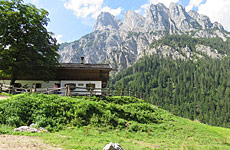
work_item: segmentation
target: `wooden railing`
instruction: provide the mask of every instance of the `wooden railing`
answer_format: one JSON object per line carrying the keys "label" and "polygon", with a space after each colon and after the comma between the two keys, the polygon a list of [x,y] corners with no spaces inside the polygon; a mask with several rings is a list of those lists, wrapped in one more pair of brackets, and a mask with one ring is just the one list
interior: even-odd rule
{"label": "wooden railing", "polygon": [[32,93],[36,93],[51,94],[56,94],[65,96],[66,95],[66,91],[67,87],[61,88],[19,88],[8,85],[2,85],[4,86],[0,86],[0,92],[3,92],[11,94],[18,94],[27,92]]}
{"label": "wooden railing", "polygon": [[141,93],[134,92],[128,89],[121,88],[121,89],[100,88],[81,88],[83,87],[70,88],[69,86],[57,88],[17,88],[12,86],[6,85],[0,87],[0,92],[4,92],[12,94],[18,94],[27,92],[32,93],[54,94],[65,96],[93,96],[97,95],[110,96],[129,96],[141,98],[143,97]]}
{"label": "wooden railing", "polygon": [[122,89],[118,89],[102,88],[83,88],[78,87],[68,90],[70,91],[70,95],[73,96],[77,96],[81,95],[92,96],[98,95],[109,96],[131,96],[141,98],[143,97],[142,94],[138,94],[137,92],[134,92],[128,89],[120,88]]}

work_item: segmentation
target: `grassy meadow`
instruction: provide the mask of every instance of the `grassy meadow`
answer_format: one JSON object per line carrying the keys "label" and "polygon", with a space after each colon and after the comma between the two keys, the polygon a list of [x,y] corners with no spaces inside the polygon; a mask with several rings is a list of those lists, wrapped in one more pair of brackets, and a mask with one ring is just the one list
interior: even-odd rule
{"label": "grassy meadow", "polygon": [[[111,142],[119,143],[124,150],[139,150],[162,149],[203,150],[216,150],[214,149],[226,150],[230,149],[230,130],[226,128],[215,127],[203,124],[198,121],[193,121],[175,116],[172,114],[153,105],[149,104],[142,100],[131,97],[76,97],[72,98],[68,97],[62,97],[54,95],[31,94],[23,94],[10,97],[11,98],[0,101],[0,134],[23,135],[40,137],[46,143],[65,149],[94,150],[102,150],[105,145]],[[41,126],[46,128],[50,131],[47,133],[21,133],[12,131],[14,128],[23,125],[29,125],[36,122],[37,128]]]}

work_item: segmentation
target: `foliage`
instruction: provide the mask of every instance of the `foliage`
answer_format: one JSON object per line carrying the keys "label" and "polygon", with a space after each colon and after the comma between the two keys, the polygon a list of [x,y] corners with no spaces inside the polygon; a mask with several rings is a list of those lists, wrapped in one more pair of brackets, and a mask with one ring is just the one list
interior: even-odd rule
{"label": "foliage", "polygon": [[58,59],[59,55],[57,54],[58,46],[56,39],[52,37],[52,33],[48,32],[45,26],[47,26],[49,19],[47,18],[48,14],[47,10],[42,9],[38,9],[33,5],[27,4],[29,5],[23,4],[23,0],[1,0],[0,3],[0,68],[1,74],[4,74],[4,76],[9,75],[13,84],[18,77],[36,77],[45,80],[51,79],[54,75],[55,67],[58,63]]}
{"label": "foliage", "polygon": [[[129,130],[133,130],[137,131],[141,130],[145,130],[145,124],[158,124],[162,123],[167,120],[171,120],[172,116],[166,112],[152,105],[150,105],[139,99],[127,97],[118,98],[118,97],[113,98],[113,97],[106,98],[104,97],[92,97],[94,98],[82,97],[72,98],[53,95],[19,94],[21,95],[13,96],[7,100],[2,100],[0,103],[0,123],[12,126],[16,126],[29,125],[34,122],[39,127],[45,127],[52,131],[56,131],[64,128],[67,126],[71,127],[80,126],[84,126],[91,125],[99,127],[120,128],[124,128],[129,127],[127,124],[131,125]],[[121,103],[118,103],[120,99]],[[136,123],[136,126],[132,125]],[[167,117],[164,115],[167,114]]]}
{"label": "foliage", "polygon": [[230,127],[230,58],[218,59],[213,59],[209,58],[199,59],[196,61],[188,60],[184,61],[180,60],[174,60],[170,58],[164,58],[154,55],[142,59],[137,63],[123,72],[118,73],[109,83],[109,87],[116,89],[122,87],[138,93],[138,95],[142,95],[151,103],[161,107],[177,115],[194,120],[198,120],[204,123],[226,127]]}

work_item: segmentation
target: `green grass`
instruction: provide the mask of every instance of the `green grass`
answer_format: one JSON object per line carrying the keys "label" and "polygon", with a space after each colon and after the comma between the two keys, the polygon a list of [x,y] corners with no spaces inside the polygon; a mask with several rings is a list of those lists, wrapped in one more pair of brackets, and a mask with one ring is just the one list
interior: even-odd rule
{"label": "green grass", "polygon": [[[192,149],[196,150],[215,149],[225,150],[230,149],[230,130],[216,127],[212,127],[184,119],[178,118],[177,122],[170,122],[170,124],[166,124],[159,126],[152,126],[153,130],[149,132],[130,132],[124,129],[122,130],[112,130],[92,127],[83,127],[75,129],[69,129],[43,136],[42,137],[46,142],[52,143],[56,145],[60,145],[66,149],[83,149],[81,150],[89,149],[102,150],[104,146],[110,142],[116,142],[120,144],[125,150],[149,150],[154,148],[159,149]],[[87,128],[88,128],[88,135],[87,132]]]}
{"label": "green grass", "polygon": [[224,128],[214,127],[195,122],[182,118],[178,118],[176,121],[161,125],[152,126],[152,131],[142,132],[131,132],[125,129],[115,129],[101,128],[89,126],[76,128],[70,128],[53,133],[24,133],[12,132],[13,128],[4,126],[0,126],[0,131],[4,130],[6,133],[11,134],[33,136],[37,136],[44,140],[44,142],[61,147],[65,149],[102,150],[105,145],[111,142],[116,142],[120,144],[125,150],[149,150],[154,148],[157,149],[177,149],[200,150],[226,150],[230,149],[230,130]]}
{"label": "green grass", "polygon": [[1,91],[0,96],[13,96],[11,94],[3,92],[2,93]]}
{"label": "green grass", "polygon": [[[24,133],[14,132],[12,126],[6,125],[0,125],[0,134],[12,134],[32,136],[37,136],[42,139],[47,143],[61,147],[64,149],[91,150],[102,150],[105,145],[111,142],[118,143],[126,150],[141,150],[160,149],[203,150],[226,150],[230,149],[230,130],[225,128],[215,127],[202,124],[197,121],[193,121],[175,116],[168,112],[149,104],[149,108],[143,100],[127,97],[111,97],[105,98],[91,97],[61,98],[56,96],[32,95],[33,98],[43,97],[51,99],[54,98],[63,103],[65,102],[74,106],[82,106],[77,109],[83,109],[82,103],[83,104],[93,108],[95,108],[89,104],[94,104],[100,111],[95,111],[94,114],[97,114],[97,122],[95,122],[95,115],[84,115],[91,118],[86,125],[71,126],[71,119],[66,124],[62,123],[62,130],[50,130],[53,132],[45,133]],[[29,102],[29,98],[31,95],[22,95],[20,96],[13,96],[10,100],[0,103],[0,116],[4,109],[3,105],[7,107],[7,101],[12,103],[15,99],[19,100],[18,97],[23,98]],[[121,120],[129,124],[122,126],[117,123],[107,123],[111,118],[106,119],[103,112],[111,113],[115,119],[111,121],[118,122]],[[132,117],[126,116],[125,114],[131,115]],[[83,121],[85,116],[81,116]],[[67,105],[62,104],[65,108]],[[77,102],[81,100],[81,104]],[[92,111],[91,108],[88,109]],[[154,122],[149,122],[151,120]]]}

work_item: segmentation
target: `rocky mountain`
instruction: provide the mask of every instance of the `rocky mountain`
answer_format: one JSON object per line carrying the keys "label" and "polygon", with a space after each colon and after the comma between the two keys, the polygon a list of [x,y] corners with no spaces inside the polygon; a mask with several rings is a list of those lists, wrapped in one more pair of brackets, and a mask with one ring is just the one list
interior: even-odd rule
{"label": "rocky mountain", "polygon": [[112,30],[118,30],[122,23],[121,22],[119,19],[107,12],[102,12],[98,17],[95,23],[94,30],[94,31],[99,30],[107,30],[105,29]]}
{"label": "rocky mountain", "polygon": [[80,57],[84,56],[87,63],[108,63],[119,70],[123,70],[134,63],[144,55],[155,53],[161,54],[164,56],[171,56],[175,59],[181,58],[186,59],[193,59],[195,56],[200,57],[206,56],[216,58],[221,58],[227,55],[226,53],[219,53],[219,50],[214,48],[209,45],[198,42],[193,51],[190,47],[171,47],[168,45],[154,46],[154,43],[166,36],[177,34],[182,35],[186,34],[194,38],[220,38],[224,41],[227,41],[230,36],[230,33],[224,30],[223,26],[216,22],[212,23],[208,17],[193,11],[186,12],[185,8],[183,6],[173,3],[168,8],[160,3],[156,5],[151,5],[146,12],[145,17],[135,12],[129,11],[125,13],[123,22],[116,17],[107,12],[104,12],[99,15],[95,23],[93,32],[84,36],[78,40],[70,43],[63,43],[60,47],[59,53],[61,57],[59,62],[80,62]]}

